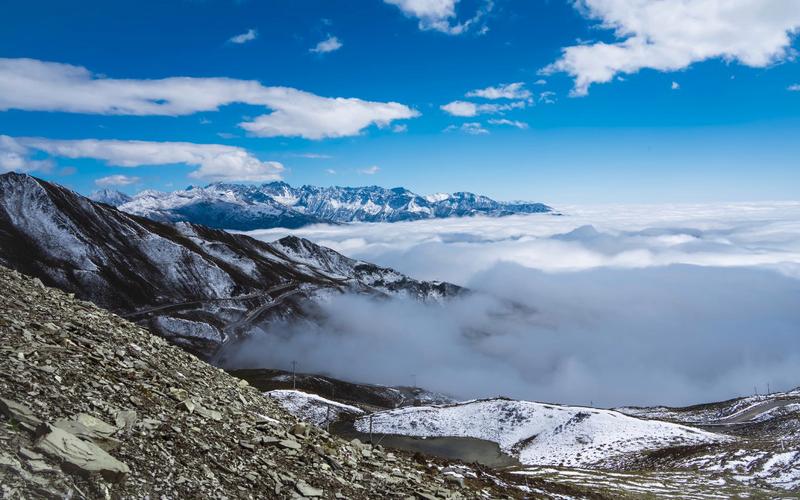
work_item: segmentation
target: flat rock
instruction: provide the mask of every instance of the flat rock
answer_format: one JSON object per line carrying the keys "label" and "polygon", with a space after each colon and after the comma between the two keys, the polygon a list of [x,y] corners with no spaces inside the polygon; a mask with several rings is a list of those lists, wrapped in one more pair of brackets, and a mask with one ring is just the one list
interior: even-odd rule
{"label": "flat rock", "polygon": [[298,481],[295,485],[296,490],[302,495],[309,498],[322,497],[325,492],[321,489],[315,488],[303,481]]}
{"label": "flat rock", "polygon": [[281,440],[278,444],[282,447],[288,449],[298,450],[302,448],[301,444],[300,444],[296,441],[288,439],[286,440]]}
{"label": "flat rock", "polygon": [[37,418],[29,407],[10,399],[0,398],[0,413],[2,413],[9,418],[32,426],[38,426],[41,422],[41,420]]}
{"label": "flat rock", "polygon": [[130,471],[127,465],[121,462],[92,442],[85,441],[66,431],[45,423],[42,427],[43,434],[36,443],[35,448],[39,451],[56,458],[62,462],[62,468],[70,469],[86,474],[98,472],[108,481],[117,482],[123,479]]}

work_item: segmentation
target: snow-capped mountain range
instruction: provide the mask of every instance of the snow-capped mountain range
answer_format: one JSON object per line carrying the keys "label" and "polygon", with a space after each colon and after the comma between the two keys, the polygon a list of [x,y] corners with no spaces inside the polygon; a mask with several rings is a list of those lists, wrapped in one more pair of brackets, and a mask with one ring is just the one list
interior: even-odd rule
{"label": "snow-capped mountain range", "polygon": [[348,258],[332,250],[296,237],[287,237],[272,243],[265,243],[248,237],[185,222],[166,224],[139,217],[93,201],[67,189],[23,174],[9,173],[0,176],[0,264],[39,278],[46,284],[63,289],[136,321],[147,324],[154,331],[205,356],[213,354],[221,345],[275,319],[302,317],[315,302],[335,293],[355,293],[383,297],[405,297],[426,301],[457,295],[462,289],[449,283],[416,281],[393,270]]}
{"label": "snow-capped mountain range", "polygon": [[185,221],[222,229],[249,230],[277,227],[295,228],[314,223],[389,222],[478,215],[495,216],[551,212],[552,208],[540,203],[514,202],[499,202],[484,196],[466,192],[421,196],[403,188],[388,189],[376,186],[358,187],[316,187],[307,185],[297,188],[283,182],[273,182],[260,185],[247,185],[216,183],[203,187],[193,187],[168,193],[150,190],[143,191],[132,197],[110,190],[96,191],[89,196],[94,200],[114,206],[126,212],[160,221],[172,222]]}

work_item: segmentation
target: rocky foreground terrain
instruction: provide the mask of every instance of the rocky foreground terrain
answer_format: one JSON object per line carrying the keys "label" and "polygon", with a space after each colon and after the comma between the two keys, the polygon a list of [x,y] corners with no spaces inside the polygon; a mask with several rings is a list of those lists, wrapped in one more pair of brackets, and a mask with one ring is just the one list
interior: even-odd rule
{"label": "rocky foreground terrain", "polygon": [[[513,486],[488,470],[390,451],[354,440],[349,442],[296,419],[245,381],[229,375],[126,320],[7,268],[0,269],[0,498],[491,498],[528,495],[549,496],[548,483],[534,479],[524,486]],[[553,493],[570,494],[569,488],[554,486]]]}

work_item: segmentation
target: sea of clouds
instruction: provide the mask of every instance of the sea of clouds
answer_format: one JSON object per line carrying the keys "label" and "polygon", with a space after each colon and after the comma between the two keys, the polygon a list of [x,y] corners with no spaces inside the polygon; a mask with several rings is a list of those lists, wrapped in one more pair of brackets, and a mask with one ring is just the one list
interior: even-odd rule
{"label": "sea of clouds", "polygon": [[439,306],[402,300],[379,302],[357,297],[336,297],[322,306],[325,321],[317,325],[284,325],[253,339],[235,358],[238,365],[284,367],[296,359],[303,371],[324,373],[350,380],[395,385],[416,384],[461,398],[503,395],[517,398],[602,406],[666,404],[679,405],[729,398],[768,388],[786,390],[800,384],[800,202],[747,204],[559,207],[564,215],[460,218],[389,224],[359,224],[250,232],[251,236],[270,241],[291,233],[331,247],[347,255],[396,269],[418,279],[450,281],[480,292]]}

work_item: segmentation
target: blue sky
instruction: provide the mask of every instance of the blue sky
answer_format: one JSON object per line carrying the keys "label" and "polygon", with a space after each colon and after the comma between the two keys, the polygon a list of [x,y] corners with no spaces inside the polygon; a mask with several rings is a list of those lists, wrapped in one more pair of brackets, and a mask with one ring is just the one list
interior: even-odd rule
{"label": "blue sky", "polygon": [[[50,2],[33,0],[4,5],[0,26],[0,136],[0,170],[23,170],[87,193],[102,184],[131,193],[146,188],[171,190],[218,180],[261,181],[279,177],[292,184],[404,186],[421,193],[468,190],[503,199],[527,199],[552,203],[725,201],[797,199],[800,185],[800,90],[800,69],[795,59],[800,5],[782,0],[734,0],[721,7],[710,0],[699,0],[688,7],[678,0],[581,0],[577,2],[520,0],[331,0],[127,2]],[[461,112],[454,116],[446,105],[461,101]],[[327,98],[354,98],[360,101],[344,102]]]}

